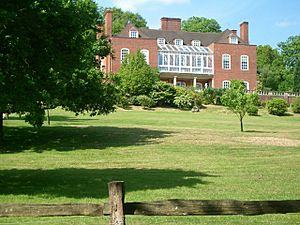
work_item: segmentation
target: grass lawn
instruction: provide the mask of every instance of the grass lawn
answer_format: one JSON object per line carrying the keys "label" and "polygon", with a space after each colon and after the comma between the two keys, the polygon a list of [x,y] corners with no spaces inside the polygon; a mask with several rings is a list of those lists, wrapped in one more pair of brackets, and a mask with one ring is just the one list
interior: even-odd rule
{"label": "grass lawn", "polygon": [[[272,116],[263,111],[256,117],[245,117],[244,122],[245,133],[240,132],[239,122],[236,116],[222,107],[210,106],[198,113],[168,109],[158,109],[147,111],[136,108],[132,110],[120,110],[107,116],[89,117],[88,115],[76,117],[71,113],[58,109],[51,111],[51,125],[46,125],[39,130],[34,129],[16,116],[5,121],[5,140],[1,147],[0,160],[0,203],[92,203],[107,202],[107,182],[114,180],[125,180],[126,201],[147,201],[173,199],[225,199],[248,200],[285,200],[300,199],[300,114],[281,117]],[[127,216],[127,225],[178,224],[233,224],[300,224],[300,214],[244,216],[158,217]],[[80,217],[44,218],[0,218],[0,224],[108,224],[108,218]]]}

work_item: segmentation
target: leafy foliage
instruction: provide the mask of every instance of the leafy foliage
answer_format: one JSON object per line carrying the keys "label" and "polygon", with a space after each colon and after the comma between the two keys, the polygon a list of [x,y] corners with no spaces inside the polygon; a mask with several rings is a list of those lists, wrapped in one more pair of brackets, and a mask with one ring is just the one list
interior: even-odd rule
{"label": "leafy foliage", "polygon": [[113,22],[112,33],[115,34],[116,34],[122,31],[123,28],[127,25],[129,21],[135,26],[138,28],[145,27],[147,27],[147,23],[145,19],[139,14],[137,13],[133,13],[129,11],[122,11],[122,9],[114,7],[112,8],[100,8],[101,13],[100,22],[104,22],[104,14],[107,9],[108,9],[112,10],[113,14]]}
{"label": "leafy foliage", "polygon": [[288,90],[296,91],[300,91],[300,35],[296,35],[298,36],[293,36],[289,37],[287,41],[279,43],[278,45],[282,56],[285,67],[287,70],[287,78],[291,81],[288,87],[287,85]]}
{"label": "leafy foliage", "polygon": [[174,100],[174,104],[180,109],[184,109],[184,110],[188,109],[192,109],[194,107],[200,109],[202,105],[202,96],[200,93],[196,92],[193,90],[182,87],[176,87],[176,96]]}
{"label": "leafy foliage", "polygon": [[259,89],[268,89],[278,91],[300,91],[300,35],[289,37],[287,41],[278,44],[279,50],[275,49],[268,45],[262,46],[257,46],[257,64],[258,78],[260,85]]}
{"label": "leafy foliage", "polygon": [[254,105],[250,105],[247,109],[247,114],[251,116],[257,116],[258,114],[258,107]]}
{"label": "leafy foliage", "polygon": [[251,116],[257,116],[258,114],[258,112],[259,108],[257,107],[261,106],[261,102],[259,97],[257,93],[253,93],[248,96],[249,98],[248,102],[252,103],[248,105],[247,110],[247,114]]}
{"label": "leafy foliage", "polygon": [[259,89],[268,90],[279,90],[280,85],[283,81],[283,75],[285,70],[284,67],[282,58],[279,53],[277,49],[273,49],[270,45],[265,45],[263,46],[261,45],[257,47],[257,69],[259,84]]}
{"label": "leafy foliage", "polygon": [[270,114],[279,116],[283,116],[286,113],[289,106],[286,100],[277,98],[274,98],[268,101],[266,107],[267,105],[267,109],[269,113]]}
{"label": "leafy foliage", "polygon": [[225,89],[221,89],[211,88],[210,87],[203,90],[203,98],[204,104],[210,104],[221,105],[221,98],[223,94],[225,91]]}
{"label": "leafy foliage", "polygon": [[0,87],[1,91],[0,112],[5,112],[9,109],[13,112],[27,112],[26,120],[35,126],[40,127],[45,109],[60,106],[77,113],[88,111],[93,115],[112,112],[114,110],[115,98],[115,90],[111,82],[104,78],[102,73],[94,69],[96,53],[103,56],[111,50],[105,38],[96,41],[96,25],[99,15],[96,4],[90,0],[45,0],[41,1],[29,0],[20,1],[16,0],[10,1],[1,1],[0,6],[1,33],[0,40],[1,45],[0,60]]}
{"label": "leafy foliage", "polygon": [[300,97],[298,97],[293,101],[292,105],[292,109],[294,113],[300,113]]}
{"label": "leafy foliage", "polygon": [[172,106],[174,105],[174,101],[176,94],[176,90],[174,86],[165,82],[161,81],[157,81],[153,87],[153,91],[151,93],[151,98],[156,102],[158,106]]}
{"label": "leafy foliage", "polygon": [[120,89],[123,95],[128,96],[149,95],[153,89],[153,85],[159,80],[158,72],[156,69],[152,69],[145,61],[145,56],[139,51],[134,54],[130,54],[125,58],[119,71],[117,75],[119,82]]}
{"label": "leafy foliage", "polygon": [[237,80],[232,80],[231,83],[230,88],[226,89],[225,92],[221,98],[222,103],[225,107],[226,106],[238,116],[240,123],[241,130],[243,133],[243,119],[249,109],[257,104],[256,99],[256,97],[252,95],[254,94],[249,94],[245,93],[245,87],[243,81]]}
{"label": "leafy foliage", "polygon": [[193,16],[183,21],[182,24],[182,30],[192,32],[221,32],[221,27],[218,22],[214,19],[208,19],[204,17],[197,17]]}
{"label": "leafy foliage", "polygon": [[137,100],[141,106],[143,106],[144,109],[150,108],[154,106],[155,106],[156,103],[155,102],[153,99],[145,95],[139,95],[138,97],[137,95]]}

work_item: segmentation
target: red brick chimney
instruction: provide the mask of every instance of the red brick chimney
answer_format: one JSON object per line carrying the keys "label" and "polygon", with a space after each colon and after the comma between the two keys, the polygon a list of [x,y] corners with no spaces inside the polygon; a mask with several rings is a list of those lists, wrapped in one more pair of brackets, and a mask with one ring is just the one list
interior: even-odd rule
{"label": "red brick chimney", "polygon": [[112,35],[112,10],[107,10],[105,13],[105,22],[104,31],[106,36],[111,37]]}
{"label": "red brick chimney", "polygon": [[240,38],[248,44],[249,42],[248,26],[248,22],[243,22],[241,23],[240,24]]}
{"label": "red brick chimney", "polygon": [[181,29],[181,19],[179,18],[168,18],[165,17],[161,18],[161,30],[167,30],[176,31],[180,31]]}

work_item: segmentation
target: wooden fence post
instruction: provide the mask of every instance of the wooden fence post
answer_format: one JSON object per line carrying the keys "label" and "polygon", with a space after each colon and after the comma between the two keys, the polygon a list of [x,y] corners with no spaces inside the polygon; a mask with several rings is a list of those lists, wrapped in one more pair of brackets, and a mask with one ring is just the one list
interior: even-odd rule
{"label": "wooden fence post", "polygon": [[109,200],[110,206],[111,218],[110,225],[125,225],[124,205],[124,194],[125,196],[124,189],[124,182],[122,181],[115,181],[108,183],[109,193]]}

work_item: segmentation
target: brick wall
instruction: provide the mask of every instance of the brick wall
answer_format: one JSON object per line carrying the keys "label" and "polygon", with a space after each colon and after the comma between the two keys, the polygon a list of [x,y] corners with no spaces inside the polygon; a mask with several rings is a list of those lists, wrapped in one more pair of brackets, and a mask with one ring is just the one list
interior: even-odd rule
{"label": "brick wall", "polygon": [[158,54],[157,41],[153,39],[135,38],[125,38],[113,37],[112,36],[111,41],[113,48],[113,56],[111,72],[115,73],[120,69],[121,65],[121,49],[124,48],[128,48],[130,52],[131,53],[135,53],[139,50],[143,49],[147,49],[149,52],[149,63],[151,67],[156,68],[157,68],[158,64]]}
{"label": "brick wall", "polygon": [[181,19],[179,18],[170,18],[164,17],[162,18],[161,19],[161,30],[166,30],[177,31],[181,31]]}
{"label": "brick wall", "polygon": [[[221,83],[225,80],[243,80],[249,82],[249,90],[255,90],[257,85],[256,76],[257,72],[256,65],[256,46],[252,45],[224,44],[219,44],[213,43],[209,47],[214,53],[214,88],[221,88],[223,84]],[[231,57],[231,70],[226,70],[222,68],[222,54],[229,54]],[[240,55],[248,55],[249,59],[249,70],[245,71],[241,70],[240,65]]]}

